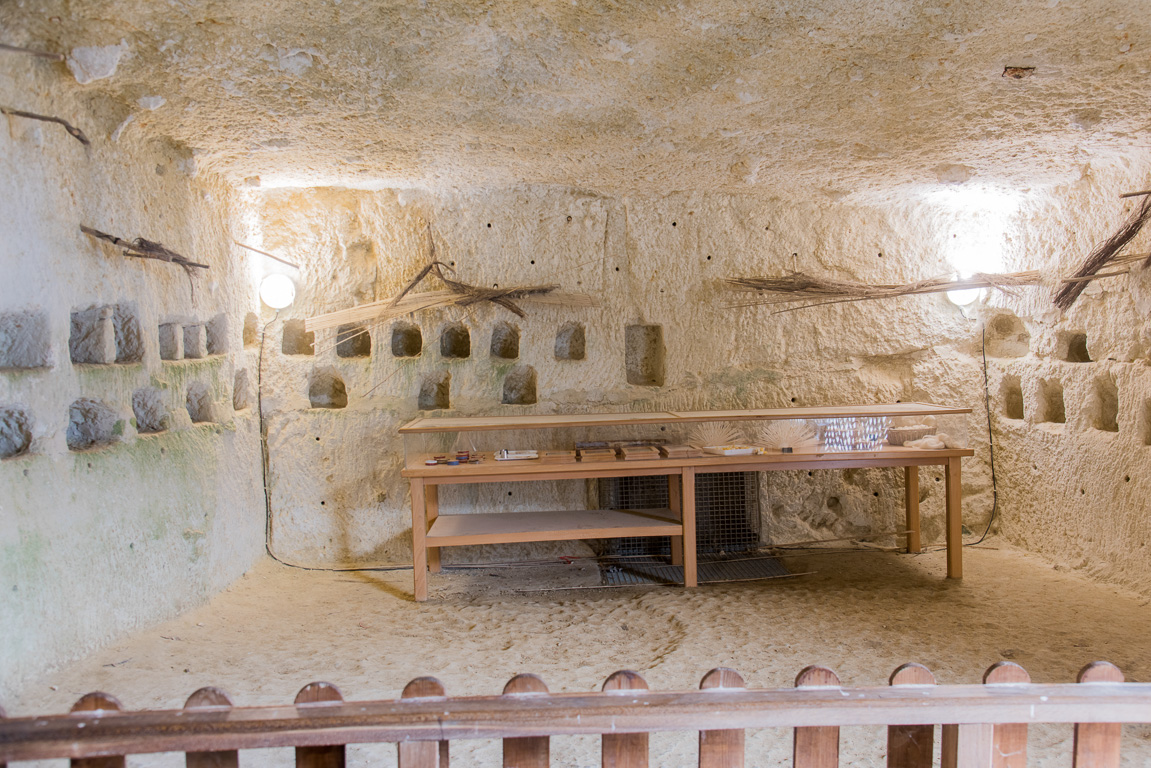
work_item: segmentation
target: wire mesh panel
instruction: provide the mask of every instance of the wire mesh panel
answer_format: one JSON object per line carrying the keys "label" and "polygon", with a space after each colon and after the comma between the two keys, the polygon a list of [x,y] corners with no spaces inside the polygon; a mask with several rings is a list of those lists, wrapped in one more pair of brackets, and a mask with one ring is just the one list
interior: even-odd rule
{"label": "wire mesh panel", "polygon": [[[697,554],[741,552],[756,548],[760,542],[760,524],[758,482],[754,472],[696,474],[696,497]],[[607,478],[598,481],[599,507],[605,509],[659,509],[669,507],[667,478],[662,476]],[[670,537],[626,537],[604,540],[598,550],[601,555],[626,556],[645,556],[670,555]]]}

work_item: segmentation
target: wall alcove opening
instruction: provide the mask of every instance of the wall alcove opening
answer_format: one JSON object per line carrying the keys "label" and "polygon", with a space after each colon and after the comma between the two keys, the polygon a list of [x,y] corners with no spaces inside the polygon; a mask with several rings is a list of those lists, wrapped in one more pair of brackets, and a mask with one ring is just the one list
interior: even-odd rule
{"label": "wall alcove opening", "polygon": [[1063,385],[1057,380],[1041,380],[1039,388],[1039,421],[1051,423],[1066,423],[1066,416]]}
{"label": "wall alcove opening", "polygon": [[418,326],[409,322],[399,321],[392,326],[391,339],[391,348],[393,357],[418,357],[422,351],[422,334]]}
{"label": "wall alcove opening", "polygon": [[498,359],[513,360],[519,358],[520,336],[520,330],[506,321],[501,321],[493,327],[490,343],[490,356]]}
{"label": "wall alcove opening", "polygon": [[222,313],[217,315],[205,324],[206,340],[207,355],[222,355],[228,353],[228,325],[227,316]]}
{"label": "wall alcove opening", "polygon": [[20,456],[30,451],[32,440],[31,420],[28,414],[24,409],[13,406],[0,406],[0,460]]}
{"label": "wall alcove opening", "polygon": [[1013,375],[1008,375],[1003,378],[1000,389],[1000,395],[1003,405],[1003,414],[1006,418],[1021,420],[1025,418],[1024,401],[1020,378]]}
{"label": "wall alcove opening", "polygon": [[627,383],[635,385],[660,387],[664,385],[666,364],[666,356],[662,325],[642,325],[636,324],[625,327],[625,362]]}
{"label": "wall alcove opening", "polygon": [[172,361],[183,359],[183,351],[184,335],[182,323],[165,323],[160,325],[158,329],[159,353],[162,360]]}
{"label": "wall alcove opening", "polygon": [[440,337],[440,347],[441,357],[448,359],[465,359],[470,357],[471,351],[470,333],[467,327],[460,323],[456,323],[445,328]]}
{"label": "wall alcove opening", "polygon": [[69,409],[69,423],[66,433],[66,443],[69,450],[78,451],[110,444],[115,442],[117,417],[115,411],[105,403],[91,398],[80,398],[72,403]]}
{"label": "wall alcove opening", "polygon": [[522,365],[510,370],[504,379],[501,403],[512,405],[530,405],[537,403],[537,375],[535,370],[532,366]]}
{"label": "wall alcove opening", "polygon": [[337,356],[341,358],[358,358],[371,357],[372,341],[370,330],[365,326],[360,324],[351,324],[338,326],[336,338],[337,339],[336,350]]}
{"label": "wall alcove opening", "polygon": [[1116,382],[1109,375],[1097,378],[1094,383],[1092,401],[1090,408],[1091,420],[1092,425],[1095,429],[1108,432],[1119,432],[1118,421],[1119,394]]}
{"label": "wall alcove opening", "polygon": [[244,347],[248,347],[255,346],[259,340],[259,320],[257,314],[250,312],[245,315],[242,336],[242,342]]}
{"label": "wall alcove opening", "polygon": [[70,319],[69,354],[72,364],[110,364],[116,361],[116,345],[112,307],[100,306],[71,312]]}
{"label": "wall alcove opening", "polygon": [[188,386],[186,396],[186,409],[193,423],[207,423],[217,421],[214,417],[214,409],[210,390],[207,385],[201,382],[191,382]]}
{"label": "wall alcove opening", "polygon": [[132,398],[132,408],[136,423],[137,432],[142,434],[157,433],[168,430],[170,426],[170,414],[161,392],[153,387],[143,387],[134,392]]}
{"label": "wall alcove opening", "polygon": [[251,407],[252,403],[252,389],[249,373],[247,369],[241,369],[235,373],[232,399],[233,403],[233,410],[238,411],[242,411]]}
{"label": "wall alcove opening", "polygon": [[299,355],[310,356],[314,354],[315,333],[306,331],[304,321],[299,319],[285,320],[282,335],[282,353],[286,355]]}
{"label": "wall alcove opening", "polygon": [[417,401],[417,407],[421,410],[427,410],[446,409],[450,408],[450,393],[451,373],[446,371],[426,375],[420,383]]}
{"label": "wall alcove opening", "polygon": [[1066,331],[1057,333],[1056,342],[1056,352],[1059,359],[1067,362],[1078,363],[1087,363],[1092,362],[1087,345],[1087,336],[1085,332],[1077,331]]}
{"label": "wall alcove opening", "polygon": [[554,348],[554,355],[557,360],[584,360],[586,356],[586,337],[584,325],[576,322],[567,322],[557,331]]}
{"label": "wall alcove opening", "polygon": [[0,369],[30,369],[46,367],[50,364],[50,338],[47,315],[43,312],[35,311],[25,311],[0,314]]}
{"label": "wall alcove opening", "polygon": [[328,369],[322,369],[313,373],[309,385],[308,395],[311,408],[344,409],[348,404],[348,396],[345,383],[340,375],[336,371]]}
{"label": "wall alcove opening", "polygon": [[185,359],[203,359],[207,354],[206,330],[204,324],[188,324],[183,326],[183,355]]}

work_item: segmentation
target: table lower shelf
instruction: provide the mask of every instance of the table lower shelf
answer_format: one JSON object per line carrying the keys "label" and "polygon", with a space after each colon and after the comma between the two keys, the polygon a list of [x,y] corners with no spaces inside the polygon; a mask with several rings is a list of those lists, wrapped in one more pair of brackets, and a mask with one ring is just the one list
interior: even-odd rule
{"label": "table lower shelf", "polygon": [[485,544],[611,538],[638,536],[683,536],[682,523],[673,517],[671,511],[666,509],[647,510],[593,510],[504,513],[482,513],[439,516],[430,527],[426,539],[426,546],[432,547]]}

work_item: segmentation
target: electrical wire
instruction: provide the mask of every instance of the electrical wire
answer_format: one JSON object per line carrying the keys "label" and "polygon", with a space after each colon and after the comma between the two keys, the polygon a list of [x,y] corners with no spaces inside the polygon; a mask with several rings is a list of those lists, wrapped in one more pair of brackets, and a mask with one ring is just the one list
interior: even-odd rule
{"label": "electrical wire", "polygon": [[963,545],[965,546],[974,546],[983,542],[989,533],[997,515],[998,503],[997,480],[995,465],[995,456],[988,377],[988,368],[986,352],[986,325],[982,329],[982,348],[983,382],[988,433],[988,440],[992,486],[993,504],[990,517],[985,530],[978,540]]}

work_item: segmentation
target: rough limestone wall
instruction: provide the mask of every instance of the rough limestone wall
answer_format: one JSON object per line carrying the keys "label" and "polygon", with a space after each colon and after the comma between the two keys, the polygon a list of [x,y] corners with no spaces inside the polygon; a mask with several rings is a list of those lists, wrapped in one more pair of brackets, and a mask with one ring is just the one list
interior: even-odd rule
{"label": "rough limestone wall", "polygon": [[[228,188],[210,178],[197,178],[190,153],[147,139],[138,124],[111,137],[124,118],[124,107],[92,97],[43,63],[9,56],[0,102],[61,116],[81,126],[93,144],[87,149],[56,125],[0,117],[0,266],[0,521],[0,699],[23,679],[138,627],[159,621],[202,601],[243,573],[263,553],[265,524],[258,423],[254,402],[254,350],[241,345],[244,316],[257,302],[242,257],[229,247],[237,201]],[[80,233],[81,223],[125,237],[147,236],[211,267],[191,279],[174,265],[131,258]],[[247,409],[233,410],[237,372],[251,373],[239,400]]]}
{"label": "rough limestone wall", "polygon": [[[531,188],[438,195],[421,191],[266,191],[259,223],[265,245],[304,263],[297,302],[268,327],[263,394],[270,454],[271,551],[289,562],[310,565],[410,563],[410,515],[407,483],[400,476],[404,448],[395,428],[418,415],[466,415],[787,406],[924,400],[972,407],[973,413],[940,426],[977,450],[964,469],[966,523],[981,533],[992,509],[977,323],[940,295],[876,304],[846,304],[776,316],[764,308],[729,308],[735,297],[722,286],[725,276],[778,274],[789,268],[846,279],[895,282],[932,276],[950,269],[939,255],[945,239],[965,223],[935,205],[864,207],[835,203],[803,204],[718,194],[607,198],[573,189]],[[311,354],[284,354],[283,334],[292,321],[396,293],[427,261],[430,222],[439,259],[454,266],[460,279],[477,286],[558,283],[567,291],[586,291],[600,300],[597,309],[531,307],[523,320],[494,307],[421,311],[407,319],[423,336],[418,357],[392,356],[393,321],[373,328],[370,356],[339,357],[334,330],[317,332]],[[902,529],[902,477],[890,469],[762,474],[764,540],[781,543]],[[581,508],[589,501],[584,482],[446,487],[440,493],[444,512]],[[627,383],[627,326],[659,326],[664,347],[662,387]],[[584,543],[449,549],[448,562],[588,552]],[[573,432],[520,434],[490,433],[462,437],[458,447],[570,447]],[[925,540],[943,541],[941,472],[922,471]],[[503,385],[527,366],[535,370],[538,403],[503,405]],[[584,325],[586,359],[556,360],[556,334],[569,322]],[[518,359],[493,358],[489,351],[492,332],[505,321],[520,330]],[[470,330],[470,357],[445,359],[438,341],[455,322]],[[420,385],[448,376],[449,408],[419,410]],[[333,405],[331,381],[342,382],[346,407],[313,407],[308,391],[318,382],[319,405]],[[427,446],[447,451],[454,435]]]}
{"label": "rough limestone wall", "polygon": [[[1137,269],[1132,275],[1096,281],[1065,314],[1053,308],[1048,291],[1022,291],[1016,296],[995,296],[982,314],[986,322],[1002,531],[1011,542],[1049,557],[1058,568],[1073,568],[1100,579],[1151,593],[1151,473],[1148,469],[1151,450],[1151,270]],[[1056,190],[1045,203],[1020,211],[1018,244],[1024,268],[1058,260],[1063,274],[1072,273],[1093,246],[1113,233],[1139,201],[1119,201],[1118,194],[1147,188],[1151,170],[1146,162],[1085,168],[1082,179]],[[1147,253],[1151,240],[1145,232],[1126,249],[1131,253]]]}

